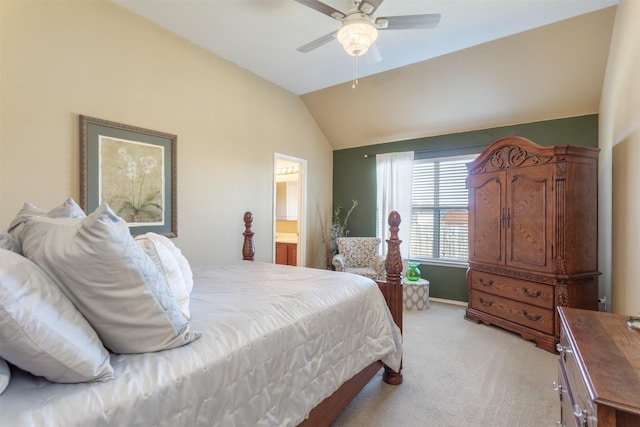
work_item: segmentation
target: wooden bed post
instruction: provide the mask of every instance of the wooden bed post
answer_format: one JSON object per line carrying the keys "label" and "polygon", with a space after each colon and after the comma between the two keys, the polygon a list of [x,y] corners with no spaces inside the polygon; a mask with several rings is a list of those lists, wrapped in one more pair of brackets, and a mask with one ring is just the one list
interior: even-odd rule
{"label": "wooden bed post", "polygon": [[[397,211],[393,211],[389,214],[388,223],[390,227],[390,238],[386,240],[388,248],[385,265],[386,275],[386,281],[378,284],[384,296],[393,318],[395,322],[402,332],[403,324],[403,289],[401,281],[401,275],[403,267],[400,246],[401,241],[398,237],[399,225],[401,221],[400,215]],[[403,380],[401,370],[396,372],[385,365],[384,368],[383,380],[389,384],[396,385],[401,384]]]}
{"label": "wooden bed post", "polygon": [[252,223],[253,217],[251,212],[247,211],[244,215],[245,232],[243,232],[244,240],[242,251],[243,256],[243,260],[254,261],[255,249],[253,239],[254,234],[251,230]]}

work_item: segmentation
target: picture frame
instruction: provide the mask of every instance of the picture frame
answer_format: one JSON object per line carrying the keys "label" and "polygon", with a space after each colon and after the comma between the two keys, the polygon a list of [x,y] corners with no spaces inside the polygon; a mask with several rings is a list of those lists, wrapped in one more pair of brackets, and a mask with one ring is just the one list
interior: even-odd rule
{"label": "picture frame", "polygon": [[88,215],[106,201],[115,213],[126,221],[133,235],[152,232],[169,237],[177,237],[177,136],[171,134],[86,116],[79,115],[80,166],[80,205]]}

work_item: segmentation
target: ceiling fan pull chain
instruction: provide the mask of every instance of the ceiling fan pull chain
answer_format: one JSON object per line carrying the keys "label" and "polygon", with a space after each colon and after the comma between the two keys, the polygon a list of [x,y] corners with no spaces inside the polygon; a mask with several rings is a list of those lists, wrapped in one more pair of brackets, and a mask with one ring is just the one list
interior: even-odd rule
{"label": "ceiling fan pull chain", "polygon": [[352,84],[352,88],[355,89],[358,84],[358,56],[360,55],[354,55],[353,58],[353,72],[354,76]]}

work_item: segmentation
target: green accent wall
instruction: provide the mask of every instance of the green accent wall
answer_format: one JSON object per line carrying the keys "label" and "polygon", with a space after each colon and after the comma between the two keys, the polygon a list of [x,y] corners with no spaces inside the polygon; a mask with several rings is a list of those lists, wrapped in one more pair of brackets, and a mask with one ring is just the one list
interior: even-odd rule
{"label": "green accent wall", "polygon": [[[493,141],[506,136],[519,136],[527,138],[542,146],[561,145],[567,144],[591,147],[598,147],[598,114],[515,125],[387,143],[333,151],[333,200],[334,206],[340,203],[348,209],[353,199],[358,200],[359,204],[351,214],[348,225],[350,236],[374,236],[376,231],[375,223],[376,203],[376,154],[414,150],[416,158],[438,157],[480,153]],[[420,265],[422,277],[430,281],[430,296],[460,301],[469,301],[465,277],[466,268],[429,265]]]}

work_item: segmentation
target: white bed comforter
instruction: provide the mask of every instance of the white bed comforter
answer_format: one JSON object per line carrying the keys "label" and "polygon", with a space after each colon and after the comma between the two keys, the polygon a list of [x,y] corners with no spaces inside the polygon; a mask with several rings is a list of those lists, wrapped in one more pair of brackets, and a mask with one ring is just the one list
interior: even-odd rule
{"label": "white bed comforter", "polygon": [[172,426],[295,426],[306,418],[310,410],[350,378],[375,360],[381,360],[394,369],[399,369],[401,354],[401,336],[375,283],[367,278],[346,273],[244,261],[227,266],[194,269],[195,286],[191,298],[191,329],[202,333],[201,338],[183,347],[154,353],[131,355],[111,355],[116,378],[106,383],[74,384],[55,384],[14,369],[9,387],[0,397],[0,426]]}

